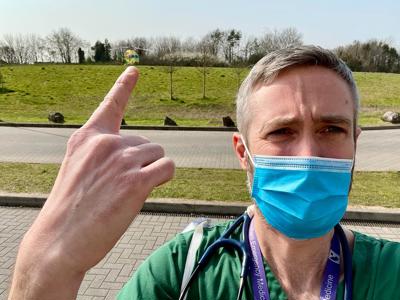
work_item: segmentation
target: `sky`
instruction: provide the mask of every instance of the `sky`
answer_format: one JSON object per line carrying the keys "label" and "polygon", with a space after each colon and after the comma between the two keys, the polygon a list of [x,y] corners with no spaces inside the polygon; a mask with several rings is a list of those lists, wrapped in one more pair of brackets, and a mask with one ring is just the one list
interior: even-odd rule
{"label": "sky", "polygon": [[332,48],[350,43],[355,40],[366,41],[373,38],[390,41],[396,48],[400,49],[400,1],[390,0],[346,0],[291,0],[265,1],[257,0],[172,0],[168,1],[154,0],[22,0],[0,0],[0,40],[4,34],[35,33],[44,36],[61,27],[67,27],[80,37],[92,44],[97,40],[108,38],[111,42],[123,39],[140,36],[150,37],[163,36],[175,36],[183,39],[189,37],[198,38],[215,29],[240,29],[245,36],[260,36],[269,30],[293,27],[302,33],[304,44],[315,44],[328,48]]}

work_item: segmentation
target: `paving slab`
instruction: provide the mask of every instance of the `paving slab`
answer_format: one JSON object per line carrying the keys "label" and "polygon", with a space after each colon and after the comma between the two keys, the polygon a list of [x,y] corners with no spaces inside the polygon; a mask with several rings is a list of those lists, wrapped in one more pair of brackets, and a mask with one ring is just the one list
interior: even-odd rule
{"label": "paving slab", "polygon": [[[86,274],[79,291],[77,300],[113,299],[123,285],[131,276],[144,259],[156,249],[170,239],[180,231],[197,216],[189,215],[151,213],[147,214],[139,214],[112,250],[104,259]],[[17,252],[18,246],[24,234],[39,212],[39,209],[29,208],[0,207],[0,300],[7,299],[8,290]],[[395,224],[353,223],[344,226],[376,237],[400,242],[400,224]],[[212,217],[212,222],[226,221],[226,218],[220,218]]]}

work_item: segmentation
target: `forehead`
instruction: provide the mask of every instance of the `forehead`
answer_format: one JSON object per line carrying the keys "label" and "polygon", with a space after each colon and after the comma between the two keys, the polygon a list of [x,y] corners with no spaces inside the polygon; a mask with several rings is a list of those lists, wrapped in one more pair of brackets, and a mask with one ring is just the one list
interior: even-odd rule
{"label": "forehead", "polygon": [[287,118],[296,118],[301,120],[312,119],[319,119],[327,115],[331,115],[340,116],[354,121],[355,106],[350,88],[346,81],[333,71],[327,68],[319,66],[301,66],[288,69],[282,72],[269,84],[257,86],[249,100],[251,116],[250,123],[255,123],[259,120],[263,121],[280,117]]}

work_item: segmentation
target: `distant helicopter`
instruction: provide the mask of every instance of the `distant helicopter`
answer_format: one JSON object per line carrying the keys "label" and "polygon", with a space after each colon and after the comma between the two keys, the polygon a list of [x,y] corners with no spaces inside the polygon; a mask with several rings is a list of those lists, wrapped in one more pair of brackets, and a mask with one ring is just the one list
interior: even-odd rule
{"label": "distant helicopter", "polygon": [[[138,64],[140,61],[140,56],[144,54],[145,50],[146,51],[150,49],[146,49],[137,47],[122,47],[121,50],[124,51],[124,55],[123,56],[125,64],[131,65]],[[123,50],[126,49],[125,51]]]}

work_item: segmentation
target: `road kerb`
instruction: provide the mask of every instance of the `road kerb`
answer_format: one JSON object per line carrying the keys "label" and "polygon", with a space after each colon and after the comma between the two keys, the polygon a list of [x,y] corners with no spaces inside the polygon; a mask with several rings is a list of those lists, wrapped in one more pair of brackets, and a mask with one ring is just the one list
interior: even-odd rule
{"label": "road kerb", "polygon": [[[222,131],[235,132],[239,130],[235,127],[213,126],[173,126],[151,125],[121,125],[120,129],[131,130],[160,130],[183,131]],[[4,121],[0,123],[0,127],[26,127],[49,128],[72,128],[77,129],[83,126],[80,124],[68,124],[46,123],[22,123],[8,122]],[[361,126],[362,131],[371,130],[385,130],[400,129],[400,125],[396,124],[391,125],[371,126]]]}
{"label": "road kerb", "polygon": [[[246,203],[240,202],[205,201],[200,200],[180,199],[148,199],[145,204],[142,210],[144,212],[203,215],[215,215],[236,216],[242,214],[251,202]],[[350,206],[347,211],[343,219],[348,220],[364,222],[373,222],[400,223],[400,209],[392,209],[372,207],[367,207],[359,208]],[[3,193],[0,196],[0,206],[29,207],[42,207],[47,198],[47,194],[25,194]]]}

